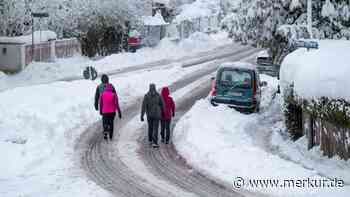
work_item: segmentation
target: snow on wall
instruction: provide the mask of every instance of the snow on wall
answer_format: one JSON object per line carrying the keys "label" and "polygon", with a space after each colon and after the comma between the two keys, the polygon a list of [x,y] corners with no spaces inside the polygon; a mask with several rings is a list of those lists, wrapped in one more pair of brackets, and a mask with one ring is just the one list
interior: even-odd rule
{"label": "snow on wall", "polygon": [[[57,35],[55,32],[47,30],[43,30],[45,31],[35,31],[34,34],[34,43],[36,44],[47,41],[57,39]],[[14,37],[0,37],[0,42],[9,43],[19,43],[32,44],[32,34],[29,34],[29,35]]]}
{"label": "snow on wall", "polygon": [[294,89],[299,96],[307,99],[316,98],[324,96],[335,99],[340,98],[350,100],[350,93],[349,89],[350,85],[350,60],[349,62],[350,41],[323,40],[319,41],[319,49],[307,51],[305,48],[299,49],[287,56],[282,63],[280,72],[281,78],[281,85],[283,90],[289,86],[289,85],[294,83]]}

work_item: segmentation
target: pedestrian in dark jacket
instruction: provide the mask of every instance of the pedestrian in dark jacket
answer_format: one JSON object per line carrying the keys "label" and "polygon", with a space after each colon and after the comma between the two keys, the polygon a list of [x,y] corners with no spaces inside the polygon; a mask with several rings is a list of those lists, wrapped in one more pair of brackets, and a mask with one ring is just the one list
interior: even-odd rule
{"label": "pedestrian in dark jacket", "polygon": [[159,147],[158,142],[158,133],[159,123],[161,119],[161,115],[164,106],[163,101],[161,97],[157,91],[156,88],[155,84],[150,84],[149,91],[144,97],[142,105],[141,116],[141,121],[144,121],[144,115],[146,112],[148,124],[148,139],[150,144],[155,148]]}
{"label": "pedestrian in dark jacket", "polygon": [[175,104],[173,100],[170,96],[169,88],[168,87],[164,87],[161,92],[162,98],[164,102],[164,106],[162,114],[161,123],[161,141],[164,143],[169,144],[170,136],[170,126],[172,117],[176,116],[175,115]]}
{"label": "pedestrian in dark jacket", "polygon": [[[94,106],[97,112],[99,109],[99,101],[101,94],[104,90],[107,84],[109,84],[109,79],[107,75],[105,74],[104,73],[101,77],[101,82],[102,82],[96,89],[95,93]],[[113,92],[116,93],[115,89],[112,84]],[[100,113],[102,113],[101,111],[101,107],[100,109]]]}
{"label": "pedestrian in dark jacket", "polygon": [[121,120],[122,116],[120,108],[117,94],[113,91],[114,89],[112,85],[108,83],[105,87],[104,91],[102,92],[99,101],[100,99],[100,109],[103,121],[104,137],[105,139],[109,139],[108,138],[107,134],[111,140],[113,139],[114,125],[114,120],[116,115],[116,111],[118,111],[118,115]]}

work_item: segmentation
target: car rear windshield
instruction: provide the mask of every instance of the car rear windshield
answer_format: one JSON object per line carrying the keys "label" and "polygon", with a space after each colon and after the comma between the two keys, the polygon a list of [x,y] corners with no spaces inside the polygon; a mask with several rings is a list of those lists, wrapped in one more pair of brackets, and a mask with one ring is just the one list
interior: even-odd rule
{"label": "car rear windshield", "polygon": [[235,69],[230,69],[228,70],[223,70],[220,74],[218,83],[223,86],[227,86],[233,88],[241,88],[248,89],[252,88],[252,72],[250,71]]}

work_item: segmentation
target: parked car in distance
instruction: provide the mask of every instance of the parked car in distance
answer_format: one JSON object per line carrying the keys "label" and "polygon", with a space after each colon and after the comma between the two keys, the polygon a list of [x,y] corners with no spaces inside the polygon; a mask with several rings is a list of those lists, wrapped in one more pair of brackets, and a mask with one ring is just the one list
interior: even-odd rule
{"label": "parked car in distance", "polygon": [[248,113],[259,112],[260,108],[261,94],[261,87],[268,84],[265,82],[261,82],[256,66],[246,62],[229,62],[221,65],[217,71],[215,78],[212,78],[212,85],[209,99],[213,106],[224,105],[234,108],[239,111]]}
{"label": "parked car in distance", "polygon": [[258,52],[257,59],[257,64],[260,65],[268,65],[268,66],[273,64],[272,58],[265,49],[263,52],[262,50],[259,54]]}

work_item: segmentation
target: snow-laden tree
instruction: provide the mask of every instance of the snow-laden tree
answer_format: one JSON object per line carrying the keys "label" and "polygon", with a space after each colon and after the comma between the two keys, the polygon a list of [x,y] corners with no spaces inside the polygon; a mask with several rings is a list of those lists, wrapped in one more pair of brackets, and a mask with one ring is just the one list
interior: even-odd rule
{"label": "snow-laden tree", "polygon": [[[271,39],[281,25],[301,25],[305,26],[307,22],[307,0],[223,0],[225,6],[224,9],[227,13],[226,17],[223,24],[229,29],[231,34],[236,40],[240,40],[244,42],[249,42],[261,44],[263,45],[264,41]],[[349,0],[313,0],[313,27],[317,28],[322,38],[349,39],[350,25],[350,5]]]}
{"label": "snow-laden tree", "polygon": [[14,1],[10,0],[3,0],[5,1],[1,1],[1,9],[2,9],[0,13],[0,35],[7,35],[11,36],[14,35],[18,35],[18,32],[24,32],[28,30],[28,27],[30,22],[30,18],[28,12],[27,14],[28,9],[26,5],[26,1],[24,0],[18,0]]}
{"label": "snow-laden tree", "polygon": [[[101,21],[96,19],[108,18],[107,23],[121,23],[126,20],[131,21],[137,20],[139,18],[147,12],[146,8],[150,1],[138,0],[125,1],[123,0],[0,0],[4,3],[3,9],[0,13],[0,35],[11,36],[26,34],[32,28],[30,12],[48,12],[51,16],[46,19],[42,19],[40,23],[43,28],[47,28],[55,31],[61,37],[67,36],[80,32],[82,28]],[[35,28],[39,28],[39,19],[35,20]]]}
{"label": "snow-laden tree", "polygon": [[[309,33],[306,27],[307,23],[307,0],[223,0],[223,11],[227,14],[222,24],[224,28],[227,28],[230,34],[236,41],[240,41],[244,43],[248,43],[270,48],[273,56],[276,56],[276,64],[280,61],[283,56],[281,50],[288,46],[289,39],[309,38]],[[350,39],[350,7],[349,0],[313,0],[313,34],[320,38],[343,39]],[[284,38],[286,36],[289,38]]]}

